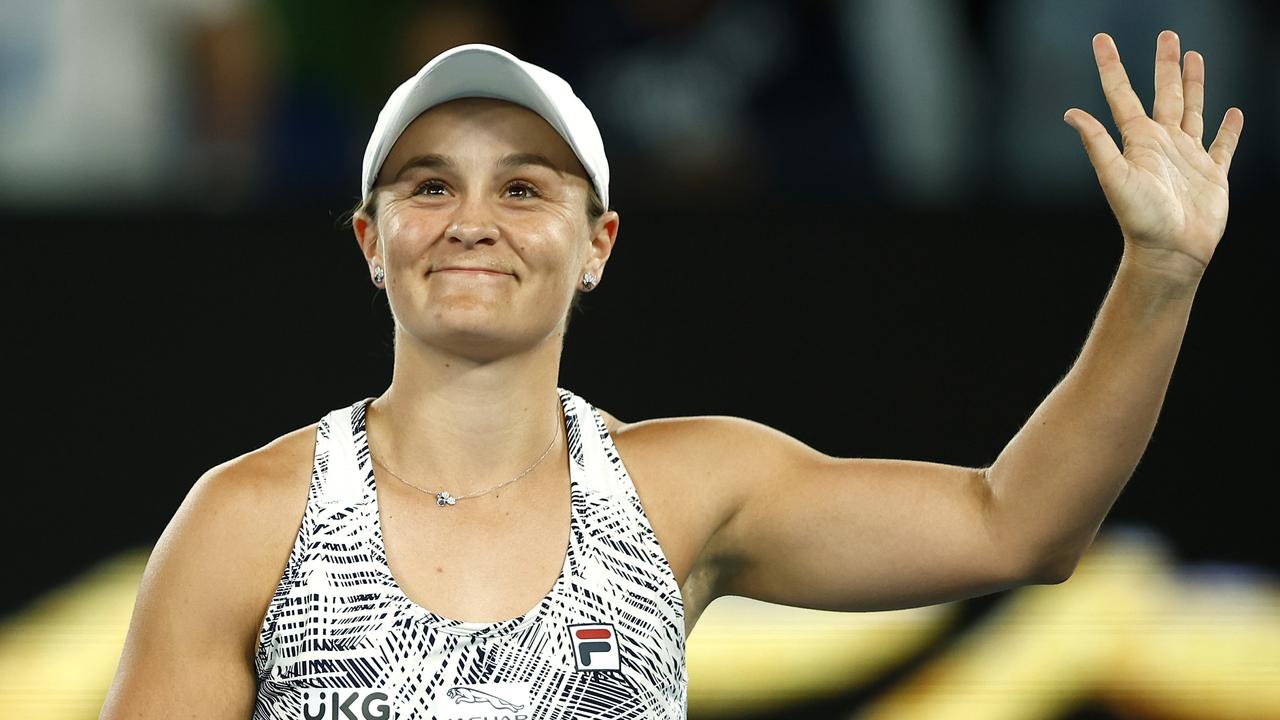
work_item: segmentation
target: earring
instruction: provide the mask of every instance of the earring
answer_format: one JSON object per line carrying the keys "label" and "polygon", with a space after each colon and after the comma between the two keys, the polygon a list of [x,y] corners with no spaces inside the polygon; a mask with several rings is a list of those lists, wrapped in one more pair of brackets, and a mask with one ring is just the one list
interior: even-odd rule
{"label": "earring", "polygon": [[373,281],[376,286],[381,287],[383,284],[385,277],[385,272],[381,266],[375,266],[375,271]]}
{"label": "earring", "polygon": [[597,284],[596,276],[592,272],[588,271],[583,275],[583,285],[586,290],[592,290]]}

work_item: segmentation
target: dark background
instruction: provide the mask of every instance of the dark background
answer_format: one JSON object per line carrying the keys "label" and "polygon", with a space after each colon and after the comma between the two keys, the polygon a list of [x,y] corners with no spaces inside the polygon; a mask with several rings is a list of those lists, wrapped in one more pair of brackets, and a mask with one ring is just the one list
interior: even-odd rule
{"label": "dark background", "polygon": [[[831,455],[914,458],[975,466],[990,463],[1075,359],[1118,263],[1122,243],[1105,208],[969,214],[833,203],[792,206],[787,210],[651,205],[625,211],[605,284],[585,299],[567,335],[560,383],[626,421],[690,414],[736,414],[772,425]],[[18,218],[5,223],[18,236],[58,249],[53,267],[31,256],[12,264],[26,308],[19,315],[11,377],[19,414],[19,491],[34,511],[16,517],[15,537],[39,538],[33,552],[13,554],[23,578],[4,598],[11,609],[55,582],[126,546],[154,541],[195,479],[205,470],[310,422],[343,403],[381,392],[391,377],[390,322],[384,295],[370,285],[351,232],[319,209],[309,213],[228,218],[152,217]],[[1277,250],[1248,206],[1235,208],[1226,234],[1201,283],[1166,401],[1149,448],[1107,521],[1143,522],[1169,534],[1181,558],[1225,560],[1279,567],[1269,502],[1274,441],[1276,307],[1272,278]]]}
{"label": "dark background", "polygon": [[583,303],[568,332],[559,383],[625,421],[694,414],[733,414],[772,425],[831,455],[908,458],[975,466],[988,464],[1069,368],[1079,351],[1120,259],[1122,240],[1076,135],[1060,118],[1069,106],[1087,109],[1114,131],[1089,49],[1093,32],[1111,32],[1147,110],[1156,33],[1169,26],[1208,60],[1207,145],[1230,104],[1245,110],[1245,128],[1232,170],[1230,225],[1201,283],[1167,397],[1150,446],[1105,524],[1149,526],[1168,539],[1180,560],[1280,570],[1271,498],[1276,405],[1275,192],[1280,145],[1277,13],[1265,3],[558,3],[537,7],[478,3],[385,3],[375,17],[339,3],[322,7],[284,1],[236,4],[235,14],[202,19],[176,36],[185,66],[172,117],[185,138],[153,160],[160,174],[135,191],[77,164],[46,175],[38,194],[12,161],[0,185],[10,284],[9,386],[15,414],[14,512],[6,526],[12,579],[2,596],[6,613],[121,549],[154,542],[199,474],[386,386],[391,372],[391,323],[385,296],[372,286],[344,214],[357,199],[360,156],[379,107],[391,89],[437,52],[460,42],[491,41],[565,76],[594,111],[609,151],[620,232],[605,280]]}

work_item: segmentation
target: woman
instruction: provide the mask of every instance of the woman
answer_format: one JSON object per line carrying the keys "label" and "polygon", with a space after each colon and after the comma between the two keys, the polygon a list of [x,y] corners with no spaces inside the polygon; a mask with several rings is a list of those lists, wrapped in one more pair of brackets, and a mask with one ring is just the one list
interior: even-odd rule
{"label": "woman", "polygon": [[1094,37],[1095,59],[1126,148],[1122,155],[1098,120],[1074,108],[1064,117],[1080,134],[1125,238],[1116,278],[1078,361],[991,466],[978,469],[918,461],[829,457],[761,423],[730,417],[683,417],[623,423],[556,383],[568,312],[579,294],[599,285],[618,233],[619,215],[608,208],[608,167],[596,124],[563,80],[491,46],[463,45],[436,57],[391,96],[369,142],[353,229],[374,284],[387,292],[396,327],[394,375],[384,394],[338,407],[313,424],[209,471],[198,480],[150,558],[105,717],[399,717],[684,717],[686,705],[685,640],[708,602],[727,593],[796,606],[846,611],[903,608],[967,598],[1023,584],[1060,582],[1070,575],[1147,444],[1172,370],[1196,286],[1226,225],[1228,169],[1244,119],[1233,107],[1208,152],[1202,146],[1203,59],[1189,52],[1181,69],[1177,36],[1166,30],[1157,40],[1154,117],[1145,116],[1108,35]]}

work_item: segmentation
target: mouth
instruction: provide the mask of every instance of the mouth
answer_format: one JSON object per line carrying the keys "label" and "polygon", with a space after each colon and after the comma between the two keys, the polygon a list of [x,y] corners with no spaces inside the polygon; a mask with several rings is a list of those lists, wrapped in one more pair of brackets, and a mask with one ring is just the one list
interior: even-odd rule
{"label": "mouth", "polygon": [[443,268],[431,272],[430,274],[445,273],[478,276],[508,277],[511,274],[494,271],[469,268]]}

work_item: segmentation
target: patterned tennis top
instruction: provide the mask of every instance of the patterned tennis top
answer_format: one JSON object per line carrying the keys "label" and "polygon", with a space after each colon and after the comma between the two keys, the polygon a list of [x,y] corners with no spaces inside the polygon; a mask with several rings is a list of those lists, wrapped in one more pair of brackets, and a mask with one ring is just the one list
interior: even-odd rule
{"label": "patterned tennis top", "polygon": [[443,617],[410,600],[391,576],[382,537],[375,482],[365,428],[369,397],[326,414],[318,424],[310,488],[305,513],[284,572],[261,624],[255,657],[258,685],[253,719],[400,720],[556,720],[564,718],[686,718],[687,708],[683,597],[601,414],[581,397],[559,387],[570,461],[570,534],[563,567],[549,594],[520,617],[494,622],[466,622]]}

